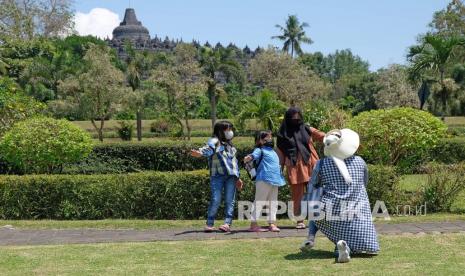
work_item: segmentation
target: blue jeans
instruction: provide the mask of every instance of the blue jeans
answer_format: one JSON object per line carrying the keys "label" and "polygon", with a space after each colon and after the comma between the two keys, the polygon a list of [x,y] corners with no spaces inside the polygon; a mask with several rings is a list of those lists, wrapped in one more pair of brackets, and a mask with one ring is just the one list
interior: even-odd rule
{"label": "blue jeans", "polygon": [[223,190],[224,190],[225,204],[225,223],[231,225],[234,213],[234,208],[236,189],[235,185],[238,178],[235,176],[231,176],[228,175],[224,176],[211,176],[210,181],[211,193],[211,197],[207,215],[207,226],[213,226],[216,215],[222,199]]}

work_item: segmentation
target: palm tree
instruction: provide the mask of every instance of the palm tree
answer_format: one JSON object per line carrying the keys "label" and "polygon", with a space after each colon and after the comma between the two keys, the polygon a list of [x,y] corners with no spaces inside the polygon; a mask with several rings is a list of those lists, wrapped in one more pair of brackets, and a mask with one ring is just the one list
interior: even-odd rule
{"label": "palm tree", "polygon": [[283,51],[287,52],[291,51],[291,57],[294,57],[294,51],[300,56],[303,52],[300,45],[302,43],[310,44],[314,42],[310,38],[306,36],[304,28],[309,27],[308,23],[304,22],[301,25],[296,15],[289,15],[286,23],[285,27],[278,24],[275,26],[280,29],[283,35],[273,36],[272,39],[278,39],[284,42]]}
{"label": "palm tree", "polygon": [[128,54],[127,61],[127,68],[126,73],[127,77],[127,81],[133,92],[139,91],[139,95],[134,99],[135,103],[132,103],[136,110],[136,121],[137,135],[138,141],[142,141],[142,114],[143,96],[140,90],[142,84],[142,80],[147,79],[150,68],[150,58],[146,52],[144,53],[137,52],[132,48],[131,44],[126,45],[126,50]]}
{"label": "palm tree", "polygon": [[223,48],[213,49],[209,47],[202,47],[200,51],[200,63],[203,73],[207,78],[207,92],[211,108],[212,130],[217,120],[217,103],[221,90],[218,86],[218,84],[229,82],[236,82],[242,85],[244,81],[244,74],[241,65],[235,60],[233,49]]}
{"label": "palm tree", "polygon": [[431,34],[427,34],[423,39],[423,44],[410,47],[409,52],[407,57],[412,64],[409,74],[415,78],[417,78],[427,71],[431,71],[434,73],[439,74],[439,83],[441,86],[440,97],[443,107],[442,113],[443,118],[446,111],[447,105],[448,92],[444,82],[446,67],[452,55],[454,49],[459,46],[465,46],[465,37],[458,36],[452,35],[454,36],[445,37]]}
{"label": "palm tree", "polygon": [[261,124],[264,129],[268,129],[273,131],[277,130],[279,117],[285,112],[286,108],[285,104],[277,99],[274,93],[269,90],[263,90],[261,93],[254,97],[245,100],[242,111],[239,115],[239,125],[244,125],[245,119],[254,118]]}

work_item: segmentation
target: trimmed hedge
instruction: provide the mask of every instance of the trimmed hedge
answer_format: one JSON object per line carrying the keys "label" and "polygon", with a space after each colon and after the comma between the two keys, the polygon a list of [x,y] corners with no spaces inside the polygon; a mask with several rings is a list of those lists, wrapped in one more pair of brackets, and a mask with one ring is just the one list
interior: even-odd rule
{"label": "trimmed hedge", "polygon": [[432,151],[431,156],[431,160],[442,163],[448,164],[452,164],[461,162],[465,161],[465,139],[445,139],[441,140],[437,147]]}
{"label": "trimmed hedge", "polygon": [[[149,172],[126,174],[88,175],[38,175],[16,176],[0,176],[0,219],[94,219],[117,218],[170,219],[205,219],[210,196],[209,179],[207,170],[189,172]],[[379,166],[370,166],[370,181],[368,187],[368,194],[373,197],[372,202],[380,199],[390,203],[391,199],[382,197],[392,196],[385,191],[391,186],[386,184],[396,178],[394,170]],[[254,186],[247,177],[243,177],[245,184],[244,190],[238,193],[237,200],[245,200],[254,201]],[[279,200],[290,201],[289,186],[284,186],[279,193]],[[220,210],[218,216],[222,215],[224,211]]]}

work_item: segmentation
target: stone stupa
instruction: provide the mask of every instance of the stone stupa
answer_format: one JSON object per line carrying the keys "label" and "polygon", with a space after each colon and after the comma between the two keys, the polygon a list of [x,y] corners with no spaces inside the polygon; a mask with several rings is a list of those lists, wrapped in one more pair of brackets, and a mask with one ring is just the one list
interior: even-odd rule
{"label": "stone stupa", "polygon": [[135,12],[135,10],[131,8],[126,8],[124,18],[120,25],[113,30],[113,39],[122,40],[128,39],[134,41],[138,40],[146,41],[150,40],[150,37],[148,29],[144,27],[140,21],[138,21]]}

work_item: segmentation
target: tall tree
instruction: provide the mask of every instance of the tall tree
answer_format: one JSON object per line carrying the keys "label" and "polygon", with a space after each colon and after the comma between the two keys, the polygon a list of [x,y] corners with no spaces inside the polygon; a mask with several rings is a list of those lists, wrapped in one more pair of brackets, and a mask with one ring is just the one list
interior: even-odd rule
{"label": "tall tree", "polygon": [[419,100],[416,92],[408,80],[408,75],[407,68],[404,66],[396,64],[392,64],[386,69],[382,69],[378,71],[378,77],[375,82],[379,87],[380,89],[375,96],[376,106],[383,109],[398,107],[419,107]]}
{"label": "tall tree", "polygon": [[410,47],[408,55],[408,59],[412,65],[410,71],[411,78],[416,79],[421,78],[424,74],[429,72],[434,74],[438,77],[438,81],[442,88],[439,93],[442,104],[442,115],[444,116],[447,109],[448,91],[444,81],[445,79],[446,68],[450,59],[452,56],[454,49],[465,46],[465,37],[453,35],[448,37],[445,37],[440,35],[426,34],[423,39],[422,44]]}
{"label": "tall tree", "polygon": [[276,26],[282,33],[281,35],[273,36],[272,39],[278,39],[284,42],[283,51],[291,53],[291,57],[294,57],[294,53],[301,55],[303,52],[301,48],[301,43],[311,44],[313,42],[310,38],[306,36],[304,28],[309,27],[308,23],[304,22],[301,24],[298,19],[296,15],[289,15],[287,19],[284,27],[278,24]]}
{"label": "tall tree", "polygon": [[189,44],[179,43],[175,49],[175,57],[173,63],[162,65],[153,71],[151,79],[165,89],[166,89],[173,99],[172,103],[174,107],[172,109],[177,121],[181,124],[179,118],[183,119],[186,127],[188,140],[190,140],[192,127],[189,120],[193,117],[193,113],[198,107],[199,100],[201,93],[205,91],[205,82],[203,79],[202,70],[197,59],[197,49]]}
{"label": "tall tree", "polygon": [[277,95],[278,99],[290,105],[300,105],[304,102],[316,98],[322,98],[326,97],[329,91],[329,86],[312,71],[292,58],[287,54],[270,48],[260,54],[251,61],[249,68],[252,81],[257,85],[275,92]]}
{"label": "tall tree", "polygon": [[21,39],[31,39],[38,35],[49,37],[55,37],[70,33],[73,28],[73,12],[72,10],[73,0],[0,0],[0,35]]}
{"label": "tall tree", "polygon": [[[68,95],[81,110],[82,114],[89,119],[98,133],[99,140],[103,142],[103,129],[105,121],[117,108],[121,102],[124,95],[127,91],[124,87],[124,74],[112,64],[110,50],[108,47],[91,44],[84,57],[86,65],[82,72],[74,76],[68,78],[60,83],[59,87],[62,92]],[[100,121],[99,125],[96,121]]]}
{"label": "tall tree", "polygon": [[143,80],[145,80],[149,77],[149,73],[152,68],[151,65],[151,55],[147,52],[142,53],[133,49],[132,44],[126,44],[126,51],[128,55],[127,60],[127,71],[126,69],[127,80],[133,92],[134,92],[131,101],[134,101],[130,104],[135,107],[134,108],[136,112],[136,121],[137,135],[138,141],[142,141],[142,115],[144,94],[141,90],[141,85]]}
{"label": "tall tree", "polygon": [[236,83],[243,84],[245,80],[244,72],[241,65],[236,61],[233,49],[223,48],[213,49],[209,47],[203,47],[200,51],[200,63],[203,73],[206,77],[207,89],[207,95],[210,102],[211,111],[212,129],[217,119],[217,106],[219,97],[222,91],[221,86],[227,83]]}

